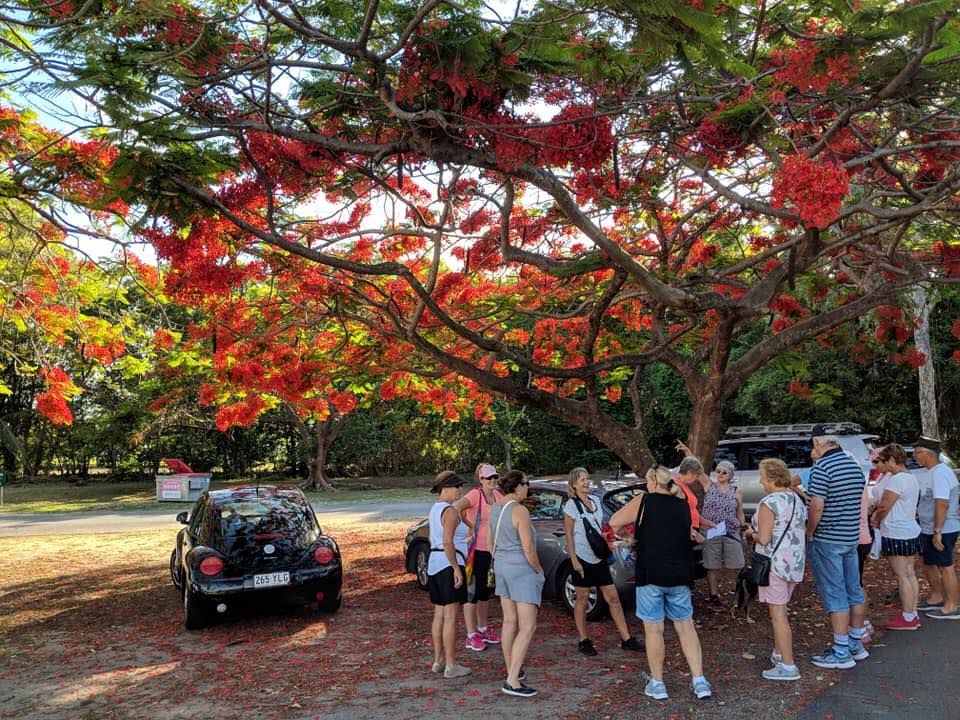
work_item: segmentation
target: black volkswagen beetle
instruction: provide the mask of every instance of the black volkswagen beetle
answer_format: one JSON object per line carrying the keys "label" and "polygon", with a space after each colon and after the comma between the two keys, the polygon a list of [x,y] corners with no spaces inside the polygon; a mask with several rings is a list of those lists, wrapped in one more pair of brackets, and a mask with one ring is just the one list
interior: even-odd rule
{"label": "black volkswagen beetle", "polygon": [[183,598],[185,628],[198,630],[219,615],[225,614],[242,597],[272,594],[282,598],[292,598],[316,603],[321,611],[334,613],[341,605],[342,563],[338,546],[332,538],[323,534],[312,508],[301,490],[271,487],[245,487],[234,489],[205,492],[196,502],[189,514],[185,511],[177,515],[177,520],[186,526],[178,534],[170,560],[171,579]]}

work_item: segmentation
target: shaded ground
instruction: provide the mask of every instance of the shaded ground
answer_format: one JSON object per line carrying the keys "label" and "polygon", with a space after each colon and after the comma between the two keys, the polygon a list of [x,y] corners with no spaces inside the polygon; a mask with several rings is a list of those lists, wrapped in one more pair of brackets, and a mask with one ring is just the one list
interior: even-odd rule
{"label": "shaded ground", "polygon": [[[0,718],[213,718],[340,718],[347,720],[418,717],[528,718],[779,718],[797,713],[809,700],[842,677],[838,672],[817,671],[807,664],[808,655],[823,648],[830,631],[810,591],[800,592],[794,622],[804,679],[786,687],[760,683],[770,645],[768,623],[748,625],[725,614],[705,613],[701,632],[708,674],[715,687],[715,699],[698,703],[686,688],[689,681],[674,635],[668,634],[667,680],[672,699],[661,704],[643,698],[640,676],[646,660],[618,650],[610,622],[592,624],[592,635],[602,655],[586,659],[575,652],[576,636],[572,621],[557,604],[546,602],[528,662],[529,683],[542,691],[534,702],[506,697],[498,691],[504,673],[498,648],[461,656],[476,671],[472,678],[446,682],[430,674],[429,602],[401,567],[403,521],[356,526],[327,522],[345,552],[347,585],[344,606],[335,616],[321,616],[311,608],[264,608],[249,611],[205,631],[190,633],[182,629],[179,597],[168,581],[167,564],[174,534],[165,531],[118,535],[0,539],[5,570],[0,581]],[[877,563],[868,572],[868,584],[890,583],[884,564]],[[892,613],[893,608],[882,608],[875,621]]]}

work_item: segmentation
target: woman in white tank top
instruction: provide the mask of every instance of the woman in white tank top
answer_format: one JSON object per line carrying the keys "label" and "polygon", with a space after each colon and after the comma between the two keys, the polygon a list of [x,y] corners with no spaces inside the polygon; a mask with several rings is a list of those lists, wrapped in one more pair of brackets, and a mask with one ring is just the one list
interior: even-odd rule
{"label": "woman in white tank top", "polygon": [[443,471],[437,477],[431,492],[440,495],[429,514],[429,533],[431,546],[428,567],[428,589],[434,609],[432,636],[434,651],[433,673],[442,673],[445,678],[463,677],[471,673],[471,669],[455,664],[456,625],[459,607],[466,599],[467,590],[464,575],[464,568],[468,544],[469,528],[462,520],[453,504],[459,497],[464,480],[451,471]]}

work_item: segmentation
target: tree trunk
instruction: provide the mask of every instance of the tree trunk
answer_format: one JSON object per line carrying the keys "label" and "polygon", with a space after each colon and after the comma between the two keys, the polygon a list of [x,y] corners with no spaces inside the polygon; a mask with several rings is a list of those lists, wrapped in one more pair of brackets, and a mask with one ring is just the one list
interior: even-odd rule
{"label": "tree trunk", "polygon": [[693,395],[692,413],[689,427],[687,444],[696,458],[700,460],[707,473],[712,465],[714,455],[721,432],[723,397],[718,385],[711,383],[705,383],[703,391]]}
{"label": "tree trunk", "polygon": [[504,464],[505,472],[509,472],[512,468],[512,443],[510,439],[506,437],[501,437],[502,442],[504,449]]}
{"label": "tree trunk", "polygon": [[921,322],[915,326],[914,337],[916,349],[925,355],[925,363],[918,368],[919,395],[922,435],[939,439],[935,370],[929,332],[929,321],[930,313],[936,303],[929,288],[918,286],[910,295],[912,309]]}
{"label": "tree trunk", "polygon": [[308,478],[310,486],[317,490],[331,490],[332,486],[325,472],[326,462],[328,450],[333,438],[330,437],[330,426],[335,422],[329,417],[326,421],[316,423],[313,435],[313,451],[308,462],[309,477]]}

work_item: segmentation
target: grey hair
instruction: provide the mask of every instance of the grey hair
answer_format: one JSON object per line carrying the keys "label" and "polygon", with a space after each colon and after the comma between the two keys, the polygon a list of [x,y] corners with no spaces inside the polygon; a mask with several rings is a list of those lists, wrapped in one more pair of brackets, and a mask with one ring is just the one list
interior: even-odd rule
{"label": "grey hair", "polygon": [[724,460],[717,463],[716,466],[716,470],[724,469],[730,472],[731,478],[735,475],[736,469],[733,463],[726,460]]}
{"label": "grey hair", "polygon": [[839,438],[835,435],[824,435],[813,438],[818,444],[827,445],[832,445],[839,446],[840,444]]}
{"label": "grey hair", "polygon": [[697,475],[702,475],[704,472],[704,468],[698,459],[694,457],[686,457],[680,464],[678,470],[678,474],[687,474],[689,473]]}

